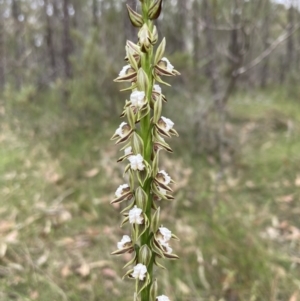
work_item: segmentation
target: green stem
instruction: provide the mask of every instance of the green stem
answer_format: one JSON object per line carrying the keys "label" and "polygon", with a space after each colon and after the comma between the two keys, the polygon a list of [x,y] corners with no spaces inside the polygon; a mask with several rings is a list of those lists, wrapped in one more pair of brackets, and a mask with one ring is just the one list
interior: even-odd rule
{"label": "green stem", "polygon": [[[141,136],[143,140],[144,144],[144,159],[152,166],[151,155],[153,147],[151,132],[152,128],[151,121],[150,122],[151,117],[150,113],[141,120]],[[145,91],[147,96],[148,102],[150,102],[152,93],[153,85],[152,65],[153,57],[153,49],[151,48],[147,53],[143,54],[142,61],[142,67],[147,75],[149,80],[149,84],[148,91]],[[151,188],[152,178],[150,178],[144,183],[143,189],[148,196],[148,200],[146,212],[145,212],[150,223],[151,223],[152,196],[150,193]],[[152,283],[153,265],[153,256],[147,268],[147,270],[150,276],[150,283],[141,293],[141,301],[149,301],[150,295],[150,287]],[[150,4],[150,0],[144,0],[142,8],[144,21],[148,26],[151,31],[153,27],[152,21],[148,19],[148,8]],[[150,229],[147,229],[141,238],[141,245],[147,244],[150,249]]]}

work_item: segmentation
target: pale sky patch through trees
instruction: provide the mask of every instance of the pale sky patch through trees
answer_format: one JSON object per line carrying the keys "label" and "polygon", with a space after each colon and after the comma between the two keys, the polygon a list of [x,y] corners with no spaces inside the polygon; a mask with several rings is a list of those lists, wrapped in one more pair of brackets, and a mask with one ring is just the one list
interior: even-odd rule
{"label": "pale sky patch through trees", "polygon": [[292,4],[300,9],[300,0],[273,0],[273,2],[280,3],[286,5],[288,7]]}

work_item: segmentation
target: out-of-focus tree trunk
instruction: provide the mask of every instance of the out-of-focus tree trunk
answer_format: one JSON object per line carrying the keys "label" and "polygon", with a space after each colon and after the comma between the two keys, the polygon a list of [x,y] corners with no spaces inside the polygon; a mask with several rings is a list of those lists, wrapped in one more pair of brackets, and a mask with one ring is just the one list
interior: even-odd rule
{"label": "out-of-focus tree trunk", "polygon": [[92,5],[92,11],[93,21],[93,25],[94,27],[98,27],[99,23],[98,25],[98,0],[93,0]]}
{"label": "out-of-focus tree trunk", "polygon": [[213,96],[215,102],[219,101],[220,94],[219,79],[217,67],[216,56],[216,48],[215,37],[214,33],[212,29],[213,24],[212,15],[212,10],[209,5],[210,1],[208,0],[202,0],[202,7],[204,16],[205,24],[204,32],[206,43],[206,47],[207,53],[210,57],[209,58],[209,63],[207,67],[207,73],[209,77],[210,81],[210,89]]}
{"label": "out-of-focus tree trunk", "polygon": [[[77,30],[79,29],[81,21],[80,18],[80,12],[82,9],[82,0],[68,0],[70,7],[73,12],[72,13],[72,18],[69,23],[70,28]],[[70,17],[70,12],[69,14],[69,19]],[[71,45],[73,46],[72,42]]]}
{"label": "out-of-focus tree trunk", "polygon": [[5,83],[5,51],[4,32],[3,11],[2,6],[0,6],[0,89],[2,89],[4,87]]}
{"label": "out-of-focus tree trunk", "polygon": [[12,8],[12,15],[14,23],[15,40],[15,44],[14,46],[15,50],[14,52],[15,66],[14,68],[15,74],[14,74],[16,82],[16,88],[20,90],[21,84],[21,74],[20,70],[21,58],[21,40],[20,42],[21,34],[21,25],[19,19],[19,9],[18,0],[12,0],[11,5],[12,5],[11,10]]}
{"label": "out-of-focus tree trunk", "polygon": [[293,0],[291,0],[291,6],[288,10],[288,32],[290,35],[287,41],[287,48],[286,67],[286,71],[288,71],[294,62],[294,56],[295,52],[294,43],[294,35],[292,34],[294,29],[294,18],[295,10],[293,6]]}
{"label": "out-of-focus tree trunk", "polygon": [[280,64],[279,80],[280,84],[282,84],[284,82],[285,78],[285,56],[283,53],[280,57],[279,66]]}
{"label": "out-of-focus tree trunk", "polygon": [[200,47],[199,30],[199,26],[198,26],[200,14],[200,9],[198,0],[193,0],[192,14],[193,42],[193,59],[195,71],[196,74],[198,71],[198,65],[200,57]]}
{"label": "out-of-focus tree trunk", "polygon": [[234,0],[233,3],[234,3],[232,11],[232,26],[230,38],[229,49],[229,82],[225,94],[223,98],[224,105],[226,105],[228,101],[230,94],[234,91],[238,77],[236,71],[242,66],[244,58],[246,54],[250,47],[249,34],[246,29],[242,21],[242,0]]}
{"label": "out-of-focus tree trunk", "polygon": [[179,51],[183,52],[185,49],[185,29],[187,14],[187,9],[186,4],[187,6],[187,0],[183,1],[181,0],[177,0],[177,5],[178,13],[177,11],[178,18],[176,19],[177,29],[175,32],[176,32],[175,39],[176,50]]}
{"label": "out-of-focus tree trunk", "polygon": [[220,90],[218,84],[218,74],[216,62],[216,48],[214,34],[213,30],[211,28],[213,25],[212,14],[212,10],[210,4],[209,6],[210,1],[208,0],[203,0],[203,11],[204,15],[205,25],[204,33],[206,41],[206,46],[207,54],[209,57],[210,62],[209,63],[206,70],[210,81],[211,92],[213,96],[216,101],[220,94]]}
{"label": "out-of-focus tree trunk", "polygon": [[[298,30],[298,45],[297,49],[298,47],[297,56],[297,65],[299,72],[300,70],[300,30]],[[299,10],[300,10],[300,5],[298,5],[299,8],[298,12],[297,16],[298,15],[297,23],[300,24],[300,14]]]}
{"label": "out-of-focus tree trunk", "polygon": [[240,5],[239,0],[234,0],[234,4],[232,16],[232,25],[233,29],[231,31],[230,43],[229,48],[230,54],[231,72],[233,72],[240,64],[241,56],[240,52],[239,37],[239,27],[241,20],[240,15],[241,17]]}
{"label": "out-of-focus tree trunk", "polygon": [[[270,45],[269,41],[270,33],[270,23],[271,15],[270,17],[271,11],[270,1],[268,0],[264,0],[266,1],[265,8],[265,22],[263,26],[263,36],[264,50],[266,50]],[[269,57],[267,57],[263,62],[261,72],[261,81],[260,86],[263,88],[265,88],[267,84],[268,80],[269,72]]]}
{"label": "out-of-focus tree trunk", "polygon": [[289,72],[294,62],[294,52],[295,54],[294,47],[294,37],[292,33],[293,33],[294,27],[294,13],[293,0],[289,0],[290,7],[287,11],[287,20],[288,22],[287,29],[289,36],[287,40],[286,47],[286,54],[284,60],[283,58],[282,67],[280,78],[281,83],[285,82],[287,73]]}
{"label": "out-of-focus tree trunk", "polygon": [[72,43],[70,35],[70,19],[68,9],[69,3],[70,5],[69,0],[63,0],[63,29],[62,50],[62,55],[64,66],[64,71],[65,77],[69,79],[70,78],[72,77],[72,69],[70,61],[70,57],[72,50]]}
{"label": "out-of-focus tree trunk", "polygon": [[60,13],[59,10],[59,5],[60,1],[58,0],[53,0],[53,6],[54,16],[57,17],[58,17]]}
{"label": "out-of-focus tree trunk", "polygon": [[55,49],[53,39],[53,31],[52,27],[51,16],[49,16],[47,12],[48,8],[48,6],[52,3],[49,3],[49,0],[44,0],[45,13],[46,17],[46,34],[47,48],[50,60],[51,69],[52,73],[51,77],[54,78],[55,78],[56,72],[56,66]]}
{"label": "out-of-focus tree trunk", "polygon": [[212,204],[212,211],[216,207],[219,201],[219,186],[224,175],[224,144],[225,110],[225,106],[222,101],[220,90],[219,81],[219,76],[217,68],[216,42],[213,28],[215,24],[214,25],[213,18],[213,10],[216,3],[209,0],[203,0],[203,10],[205,23],[204,36],[205,34],[207,55],[210,60],[206,70],[209,77],[211,83],[210,87],[213,99],[215,111],[218,117],[218,130],[216,136],[216,141],[218,149],[219,169],[217,173],[215,184],[214,192],[214,198]]}

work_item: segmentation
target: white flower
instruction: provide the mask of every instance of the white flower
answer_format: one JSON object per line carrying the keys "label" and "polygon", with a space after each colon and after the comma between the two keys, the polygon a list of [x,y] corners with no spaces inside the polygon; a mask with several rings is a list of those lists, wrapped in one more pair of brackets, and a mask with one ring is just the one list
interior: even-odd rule
{"label": "white flower", "polygon": [[119,127],[115,132],[115,134],[116,134],[122,138],[126,136],[125,135],[123,131],[123,127],[127,125],[127,124],[126,122],[122,122]]}
{"label": "white flower", "polygon": [[171,181],[171,177],[163,170],[159,171],[159,174],[162,174],[164,178],[164,182],[162,182],[166,185],[168,185]]}
{"label": "white flower", "polygon": [[160,95],[162,91],[162,90],[160,86],[156,84],[156,86],[155,84],[153,88],[154,90],[154,91],[159,93]]}
{"label": "white flower", "polygon": [[159,231],[163,238],[163,240],[160,239],[160,241],[161,241],[165,243],[167,242],[171,239],[172,235],[171,231],[165,227],[161,227],[160,226]]}
{"label": "white flower", "polygon": [[119,74],[119,77],[122,77],[126,75],[129,68],[130,70],[131,66],[129,65],[127,65],[123,67]]}
{"label": "white flower", "polygon": [[173,122],[169,119],[162,116],[161,118],[165,124],[165,129],[167,132],[171,129],[173,128],[174,124],[174,122]]}
{"label": "white flower", "polygon": [[170,301],[170,300],[167,296],[163,295],[159,296],[158,296],[156,300],[157,301]]}
{"label": "white flower", "polygon": [[145,93],[144,91],[133,91],[130,96],[130,99],[132,106],[139,108],[140,108],[144,105]]}
{"label": "white flower", "polygon": [[[167,190],[164,189],[159,186],[157,186],[158,190],[160,193],[160,194],[165,196],[167,194]],[[157,200],[161,200],[162,199],[161,196],[157,195],[156,194]]]}
{"label": "white flower", "polygon": [[142,224],[143,222],[142,209],[138,208],[136,207],[138,206],[134,206],[134,208],[129,211],[129,221],[132,225],[134,223],[138,224]]}
{"label": "white flower", "polygon": [[164,58],[160,59],[166,63],[166,68],[168,72],[172,72],[174,68],[174,67],[166,57],[162,57]]}
{"label": "white flower", "polygon": [[173,250],[169,245],[167,242],[160,244],[165,248],[165,252],[169,254],[171,254]]}
{"label": "white flower", "polygon": [[145,166],[143,163],[144,159],[143,158],[140,154],[136,155],[133,155],[128,158],[129,162],[130,161],[132,171],[133,170],[140,170],[140,171],[144,170]]}
{"label": "white flower", "polygon": [[167,193],[168,192],[164,189],[160,187],[158,187],[159,192],[163,195],[166,195]]}
{"label": "white flower", "polygon": [[123,236],[121,241],[117,243],[117,246],[120,251],[122,249],[126,246],[124,245],[131,242],[131,241],[130,237],[127,235],[125,235]]}
{"label": "white flower", "polygon": [[144,280],[145,276],[146,276],[147,270],[146,266],[140,263],[138,263],[134,268],[134,270],[132,274],[131,275],[133,278],[141,280]]}
{"label": "white flower", "polygon": [[132,147],[130,146],[126,148],[125,147],[124,154],[126,155],[130,155],[128,154],[132,153]]}
{"label": "white flower", "polygon": [[117,198],[121,197],[123,193],[123,190],[129,188],[129,185],[127,184],[122,184],[124,185],[120,185],[117,190],[116,189],[115,195]]}

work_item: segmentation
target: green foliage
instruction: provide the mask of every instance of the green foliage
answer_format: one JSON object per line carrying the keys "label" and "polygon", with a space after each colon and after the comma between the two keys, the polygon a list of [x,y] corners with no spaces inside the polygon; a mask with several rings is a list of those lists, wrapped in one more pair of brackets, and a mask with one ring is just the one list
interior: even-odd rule
{"label": "green foliage", "polygon": [[37,93],[36,88],[34,85],[27,85],[22,87],[20,91],[16,91],[16,89],[11,85],[7,85],[4,90],[3,93],[3,97],[9,105],[12,104],[17,105],[21,105],[28,104],[34,101]]}

